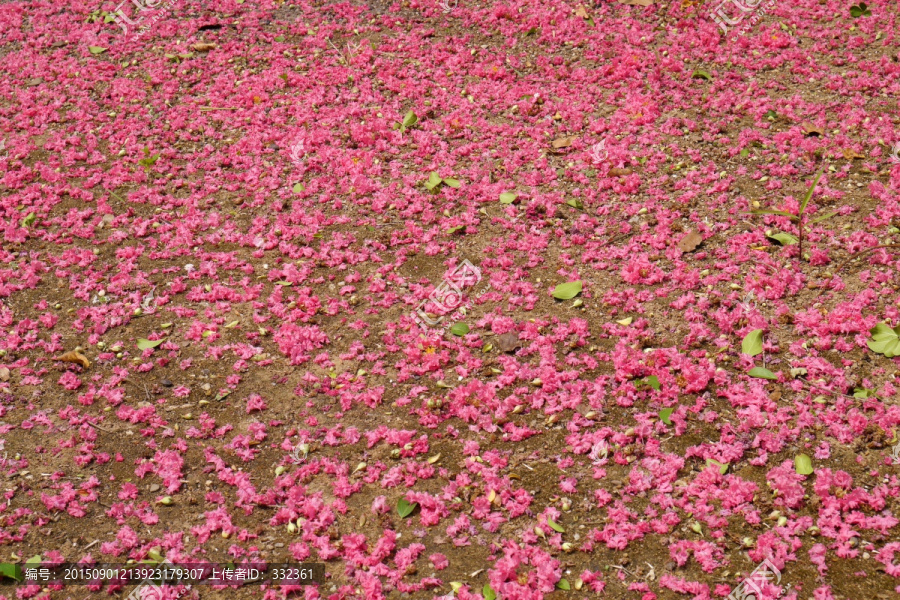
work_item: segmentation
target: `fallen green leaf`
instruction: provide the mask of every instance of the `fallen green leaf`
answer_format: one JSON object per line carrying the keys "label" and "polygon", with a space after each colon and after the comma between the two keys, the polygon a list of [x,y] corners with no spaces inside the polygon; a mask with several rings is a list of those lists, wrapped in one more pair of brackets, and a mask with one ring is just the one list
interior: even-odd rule
{"label": "fallen green leaf", "polygon": [[571,587],[567,579],[563,578],[556,583],[556,588],[561,590],[565,590],[567,591],[571,589]]}
{"label": "fallen green leaf", "polygon": [[425,187],[430,191],[434,190],[438,186],[443,182],[442,178],[435,172],[431,172],[428,179],[425,184]]}
{"label": "fallen green leaf", "polygon": [[872,337],[867,343],[868,347],[874,352],[881,354],[888,358],[892,358],[900,355],[900,326],[892,329],[884,323],[880,323],[870,330]]}
{"label": "fallen green leaf", "polygon": [[95,46],[89,46],[89,51],[91,54],[98,55],[103,53],[107,51],[107,48],[103,47]]}
{"label": "fallen green leaf", "polygon": [[406,129],[412,127],[417,124],[418,118],[416,114],[410,109],[405,115],[403,119],[402,124],[401,131]]}
{"label": "fallen green leaf", "polygon": [[778,378],[776,374],[769,370],[765,368],[761,367],[755,367],[748,372],[751,377],[760,378],[771,380],[777,380]]}
{"label": "fallen green leaf", "polygon": [[499,201],[503,204],[512,204],[517,198],[517,194],[510,192],[504,192],[499,195]]}
{"label": "fallen green leaf", "polygon": [[24,575],[21,568],[17,564],[9,563],[0,563],[0,578],[4,577],[18,581],[24,581]]}
{"label": "fallen green leaf", "polygon": [[761,354],[763,351],[763,329],[757,329],[748,333],[744,338],[742,342],[742,353],[754,356]]}
{"label": "fallen green leaf", "polygon": [[722,463],[714,459],[707,459],[706,462],[707,466],[714,465],[718,467],[720,474],[724,475],[727,471],[729,467],[729,463]]}
{"label": "fallen green leaf", "polygon": [[669,408],[665,408],[659,411],[659,415],[660,419],[664,424],[668,425],[672,425],[672,421],[669,419],[674,411],[674,407]]}
{"label": "fallen green leaf", "polygon": [[814,471],[810,457],[805,454],[799,454],[794,458],[795,469],[798,474],[805,475],[811,475]]}
{"label": "fallen green leaf", "polygon": [[453,335],[459,336],[463,336],[467,334],[470,330],[469,326],[465,323],[459,322],[451,326],[450,331]]}
{"label": "fallen green leaf", "polygon": [[783,232],[779,232],[771,235],[765,236],[769,239],[777,242],[783,246],[796,245],[799,243],[799,239],[795,236],[791,234]]}
{"label": "fallen green leaf", "polygon": [[164,339],[156,340],[151,340],[143,338],[139,338],[137,342],[137,347],[141,350],[147,350],[145,349],[155,348],[164,342]]}
{"label": "fallen green leaf", "polygon": [[416,502],[411,503],[403,498],[398,500],[397,506],[397,510],[398,514],[401,518],[405,518],[411,515],[419,504],[415,503]]}
{"label": "fallen green leaf", "polygon": [[489,583],[485,583],[483,588],[481,588],[481,595],[484,596],[484,600],[497,600],[497,594],[494,590]]}
{"label": "fallen green leaf", "polygon": [[580,281],[569,282],[557,285],[552,294],[555,299],[566,300],[576,297],[582,290],[582,282]]}
{"label": "fallen green leaf", "polygon": [[548,518],[547,522],[548,526],[552,528],[555,531],[559,533],[564,533],[565,529],[560,525],[551,519]]}
{"label": "fallen green leaf", "polygon": [[707,72],[703,70],[698,69],[693,71],[692,78],[701,78],[709,81],[712,79],[711,75]]}

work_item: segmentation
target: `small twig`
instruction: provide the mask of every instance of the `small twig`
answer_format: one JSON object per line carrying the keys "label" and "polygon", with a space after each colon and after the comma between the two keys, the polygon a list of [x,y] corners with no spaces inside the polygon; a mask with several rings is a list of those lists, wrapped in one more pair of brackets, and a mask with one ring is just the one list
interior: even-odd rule
{"label": "small twig", "polygon": [[900,244],[886,244],[868,248],[860,251],[853,254],[844,261],[835,271],[835,273],[840,272],[849,262],[858,257],[865,254],[878,249],[889,248],[896,248],[900,247]]}
{"label": "small twig", "polygon": [[114,432],[98,425],[92,423],[86,420],[86,424],[98,430],[111,434],[115,433]]}

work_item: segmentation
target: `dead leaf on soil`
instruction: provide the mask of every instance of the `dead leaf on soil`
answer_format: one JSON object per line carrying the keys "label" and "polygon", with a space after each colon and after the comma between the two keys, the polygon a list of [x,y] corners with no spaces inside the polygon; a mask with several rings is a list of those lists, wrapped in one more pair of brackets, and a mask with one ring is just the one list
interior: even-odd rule
{"label": "dead leaf on soil", "polygon": [[576,10],[575,12],[575,16],[585,19],[586,19],[590,18],[589,14],[583,6],[579,6]]}
{"label": "dead leaf on soil", "polygon": [[619,0],[619,3],[627,5],[637,6],[641,6],[645,7],[653,4],[654,0]]}
{"label": "dead leaf on soil", "polygon": [[632,169],[628,168],[613,168],[608,171],[608,175],[611,177],[626,176],[632,174]]}
{"label": "dead leaf on soil", "polygon": [[497,344],[501,351],[506,352],[511,352],[520,346],[518,334],[515,332],[508,332],[498,336]]}
{"label": "dead leaf on soil", "polygon": [[10,377],[10,372],[9,368],[5,367],[1,367],[3,368],[0,368],[0,381],[4,382],[9,381]]}
{"label": "dead leaf on soil", "polygon": [[843,149],[842,152],[846,160],[851,160],[862,159],[866,157],[857,153],[853,150],[849,149]]}
{"label": "dead leaf on soil", "polygon": [[558,138],[552,141],[552,147],[556,149],[560,149],[562,148],[569,147],[576,138],[572,136],[570,137],[566,137]]}
{"label": "dead leaf on soil", "polygon": [[808,122],[805,122],[800,125],[803,129],[806,136],[812,136],[821,137],[824,133],[824,129],[813,124]]}
{"label": "dead leaf on soil", "polygon": [[694,251],[702,242],[703,236],[696,232],[690,232],[678,242],[678,246],[681,251],[685,253]]}
{"label": "dead leaf on soil", "polygon": [[91,363],[84,355],[77,351],[71,351],[65,353],[62,355],[55,358],[55,360],[79,364],[85,369],[89,368]]}
{"label": "dead leaf on soil", "polygon": [[207,52],[217,47],[216,43],[198,42],[193,44],[192,44],[191,48],[199,52]]}

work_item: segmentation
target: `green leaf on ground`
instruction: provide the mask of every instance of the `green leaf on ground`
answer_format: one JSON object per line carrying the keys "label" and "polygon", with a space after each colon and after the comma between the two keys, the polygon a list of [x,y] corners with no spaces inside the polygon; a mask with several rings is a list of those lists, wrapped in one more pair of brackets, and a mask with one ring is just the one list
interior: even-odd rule
{"label": "green leaf on ground", "polygon": [[863,16],[871,16],[871,11],[865,3],[861,2],[857,5],[851,6],[850,13],[852,18],[859,18]]}
{"label": "green leaf on ground", "polygon": [[714,459],[707,459],[706,462],[707,466],[711,466],[714,465],[718,467],[720,474],[724,475],[727,471],[729,467],[729,463],[722,463]]}
{"label": "green leaf on ground", "polygon": [[750,332],[743,338],[742,345],[742,353],[754,356],[761,354],[763,351],[763,329],[757,329]]}
{"label": "green leaf on ground", "polygon": [[425,184],[425,187],[430,191],[434,190],[438,186],[444,181],[436,172],[431,172],[428,179]]}
{"label": "green leaf on ground", "polygon": [[19,581],[25,580],[21,567],[13,563],[0,563],[0,578],[7,578]]}
{"label": "green leaf on ground", "polygon": [[406,500],[407,499],[402,498],[398,500],[397,507],[397,511],[399,516],[404,519],[411,515],[414,511],[418,505],[416,502],[411,503]]}
{"label": "green leaf on ground", "polygon": [[805,475],[811,475],[814,471],[810,457],[805,454],[799,454],[794,458],[795,469],[798,474]]}
{"label": "green leaf on ground", "polygon": [[401,130],[412,127],[417,124],[418,118],[416,114],[411,110],[405,114],[403,119],[402,124]]}
{"label": "green leaf on ground", "polygon": [[799,239],[795,236],[791,234],[783,232],[779,232],[771,235],[765,236],[769,239],[777,242],[783,246],[796,245],[799,243]]}
{"label": "green leaf on ground", "polygon": [[639,381],[641,385],[650,387],[657,391],[661,390],[661,385],[659,381],[657,376],[651,375]]}
{"label": "green leaf on ground", "polygon": [[512,204],[517,198],[517,194],[510,192],[504,192],[499,195],[499,201],[503,204]]}
{"label": "green leaf on ground", "polygon": [[553,530],[559,533],[564,533],[565,529],[560,525],[551,519],[548,518],[547,523]]}
{"label": "green leaf on ground", "polygon": [[465,323],[459,322],[451,326],[450,331],[453,335],[459,336],[463,336],[467,334],[470,330],[469,326]]}
{"label": "green leaf on ground", "polygon": [[668,408],[665,408],[659,411],[659,416],[662,422],[667,425],[672,425],[670,418],[675,409],[672,407]]}
{"label": "green leaf on ground", "polygon": [[888,358],[892,358],[900,355],[900,326],[892,329],[884,323],[880,323],[870,330],[872,337],[867,343],[868,347],[874,352],[881,354]]}
{"label": "green leaf on ground", "polygon": [[553,297],[562,300],[567,300],[573,298],[582,291],[582,282],[580,281],[569,282],[557,285],[553,292]]}
{"label": "green leaf on ground", "polygon": [[165,341],[164,339],[156,340],[151,340],[143,338],[139,338],[137,342],[137,346],[140,350],[144,350],[157,347]]}
{"label": "green leaf on ground", "polygon": [[765,379],[772,380],[777,380],[778,378],[776,374],[769,370],[765,368],[761,367],[755,367],[750,370],[748,374],[752,377]]}

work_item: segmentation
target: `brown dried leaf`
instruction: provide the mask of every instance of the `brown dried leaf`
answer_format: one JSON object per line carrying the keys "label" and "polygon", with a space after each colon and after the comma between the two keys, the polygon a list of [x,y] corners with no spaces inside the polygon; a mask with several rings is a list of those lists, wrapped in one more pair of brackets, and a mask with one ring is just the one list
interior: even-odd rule
{"label": "brown dried leaf", "polygon": [[608,176],[612,177],[625,176],[632,174],[632,169],[628,168],[611,168],[608,172]]}
{"label": "brown dried leaf", "polygon": [[575,11],[575,16],[580,18],[587,19],[591,17],[583,6],[579,6]]}
{"label": "brown dried leaf", "polygon": [[509,332],[499,335],[497,340],[497,344],[501,351],[506,352],[512,352],[520,346],[518,334],[514,332]]}
{"label": "brown dried leaf", "polygon": [[678,242],[678,246],[681,251],[686,253],[695,250],[703,241],[703,236],[696,232],[690,232]]}
{"label": "brown dried leaf", "polygon": [[627,5],[637,6],[641,6],[645,7],[653,4],[654,0],[619,0],[620,3]]}
{"label": "brown dried leaf", "polygon": [[853,150],[849,149],[843,149],[842,152],[846,160],[851,160],[862,159],[866,157],[857,153]]}
{"label": "brown dried leaf", "polygon": [[805,122],[800,125],[803,129],[806,136],[812,136],[821,137],[824,133],[824,129],[813,124],[808,122]]}
{"label": "brown dried leaf", "polygon": [[63,355],[54,358],[56,360],[78,364],[86,369],[90,367],[90,362],[84,355],[77,351],[72,351],[64,353]]}
{"label": "brown dried leaf", "polygon": [[191,48],[199,52],[207,52],[217,47],[216,43],[198,42],[193,44],[192,44]]}
{"label": "brown dried leaf", "polygon": [[0,368],[0,381],[4,382],[9,381],[10,377],[10,372],[9,368],[5,367],[1,367],[3,368]]}
{"label": "brown dried leaf", "polygon": [[572,136],[570,137],[566,137],[558,138],[552,141],[552,147],[555,149],[559,149],[569,147],[576,138]]}

